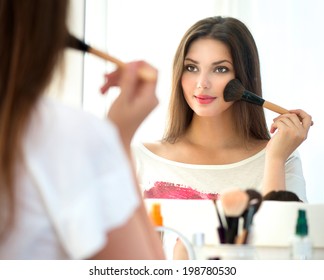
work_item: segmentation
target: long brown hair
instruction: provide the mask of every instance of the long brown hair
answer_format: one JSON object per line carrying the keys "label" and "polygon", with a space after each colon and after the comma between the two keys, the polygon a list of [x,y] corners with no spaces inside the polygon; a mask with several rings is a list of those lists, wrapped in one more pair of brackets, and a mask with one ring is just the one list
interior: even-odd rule
{"label": "long brown hair", "polygon": [[[190,46],[193,42],[199,38],[210,38],[221,41],[227,45],[231,53],[235,70],[236,76],[241,82],[244,87],[262,97],[260,66],[258,53],[256,45],[252,35],[246,26],[240,21],[234,18],[228,17],[225,18],[219,17],[208,17],[197,22],[186,31],[176,51],[173,63],[172,85],[167,126],[164,134],[163,141],[173,143],[181,136],[185,133],[192,120],[193,112],[185,100],[181,83],[181,79],[184,68],[184,60]],[[233,104],[234,108],[234,117],[237,131],[242,138],[247,141],[251,138],[260,139],[270,139],[263,108],[243,101],[238,101]]]}
{"label": "long brown hair", "polygon": [[14,216],[14,196],[15,170],[20,156],[23,133],[28,123],[32,109],[50,82],[56,65],[61,58],[66,43],[67,33],[66,21],[68,6],[68,0],[0,0],[0,127],[0,235],[6,231]]}

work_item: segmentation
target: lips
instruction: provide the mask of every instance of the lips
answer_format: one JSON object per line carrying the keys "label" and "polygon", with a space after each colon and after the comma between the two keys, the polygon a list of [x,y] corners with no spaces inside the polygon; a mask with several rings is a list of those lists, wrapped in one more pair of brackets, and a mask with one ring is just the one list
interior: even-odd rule
{"label": "lips", "polygon": [[199,102],[197,103],[204,104],[209,104],[213,102],[213,101],[217,98],[212,96],[206,95],[198,95],[193,97],[195,97],[195,99]]}

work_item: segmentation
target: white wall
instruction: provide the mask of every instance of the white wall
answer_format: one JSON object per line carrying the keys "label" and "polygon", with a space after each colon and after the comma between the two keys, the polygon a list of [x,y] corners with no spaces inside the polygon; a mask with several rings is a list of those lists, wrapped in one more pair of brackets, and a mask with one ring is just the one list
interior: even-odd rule
{"label": "white wall", "polygon": [[[264,98],[289,109],[298,108],[304,109],[312,115],[315,124],[310,130],[308,139],[300,148],[307,185],[307,192],[309,201],[315,203],[324,201],[324,179],[321,175],[324,170],[320,160],[324,157],[324,150],[321,144],[324,143],[324,125],[320,122],[323,118],[321,112],[322,107],[319,101],[322,94],[321,80],[323,72],[322,67],[324,60],[324,42],[321,19],[324,8],[324,2],[317,0],[274,0],[270,1],[256,0],[165,0],[161,1],[143,0],[86,0],[87,5],[86,38],[87,42],[106,51],[112,55],[125,61],[136,59],[145,59],[159,69],[159,81],[157,92],[161,104],[147,119],[140,128],[135,137],[134,141],[147,141],[159,139],[162,134],[170,92],[171,64],[177,46],[184,32],[196,21],[204,17],[219,15],[237,17],[247,24],[254,36],[260,53],[263,83]],[[103,81],[103,72],[112,70],[114,65],[106,64],[90,56],[86,56],[84,108],[100,116],[104,114],[116,93],[111,93],[106,98],[99,95],[98,90]],[[267,117],[269,122],[275,117],[274,113],[267,111]]]}
{"label": "white wall", "polygon": [[[321,162],[324,157],[324,127],[320,100],[324,93],[322,89],[321,82],[324,73],[323,69],[324,57],[324,38],[322,28],[322,12],[324,8],[324,2],[319,0],[304,1],[300,0],[279,0],[263,1],[259,0],[243,1],[233,1],[226,1],[229,3],[225,14],[237,17],[247,24],[254,36],[259,49],[261,64],[264,98],[289,109],[299,108],[303,109],[312,115],[315,124],[309,131],[308,139],[299,148],[302,157],[304,173],[307,184],[307,194],[310,202],[324,202],[324,179],[322,175],[324,171],[324,167]],[[277,114],[267,111],[268,124]]]}
{"label": "white wall", "polygon": [[[76,107],[82,107],[83,83],[83,55],[81,52],[66,48],[65,58],[66,58],[64,70],[64,75],[62,75],[61,71],[58,71],[49,89],[49,94],[63,100],[63,102]],[[71,0],[68,21],[69,31],[76,36],[83,39],[84,33],[84,23],[85,25],[84,17],[85,5],[84,1],[76,0]]]}

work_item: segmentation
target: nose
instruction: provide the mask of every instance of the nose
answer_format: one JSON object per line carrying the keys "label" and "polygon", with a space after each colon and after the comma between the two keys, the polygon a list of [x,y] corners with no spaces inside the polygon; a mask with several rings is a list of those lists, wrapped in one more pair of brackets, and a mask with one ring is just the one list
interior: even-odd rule
{"label": "nose", "polygon": [[207,89],[208,88],[207,85],[201,83],[197,83],[197,88],[200,89]]}
{"label": "nose", "polygon": [[206,74],[201,74],[198,79],[197,82],[197,89],[208,89],[210,86],[210,82]]}

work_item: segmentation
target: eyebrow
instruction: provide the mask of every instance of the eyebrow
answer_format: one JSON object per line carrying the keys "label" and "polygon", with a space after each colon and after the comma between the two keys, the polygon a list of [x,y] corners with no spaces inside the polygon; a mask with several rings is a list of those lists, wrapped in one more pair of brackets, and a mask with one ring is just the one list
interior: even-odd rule
{"label": "eyebrow", "polygon": [[[230,61],[226,59],[218,61],[212,63],[212,65],[218,65],[223,63],[226,62],[232,65],[234,64]],[[199,64],[199,62],[194,60],[190,58],[185,58],[185,61],[191,61],[192,63]]]}

